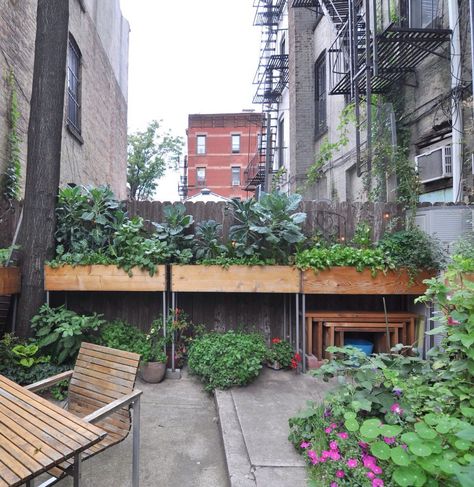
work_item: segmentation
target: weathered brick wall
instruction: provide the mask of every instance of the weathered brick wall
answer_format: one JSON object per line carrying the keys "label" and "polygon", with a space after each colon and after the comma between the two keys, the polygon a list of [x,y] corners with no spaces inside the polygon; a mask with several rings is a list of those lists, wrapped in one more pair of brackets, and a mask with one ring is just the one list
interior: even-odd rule
{"label": "weathered brick wall", "polygon": [[[70,0],[70,30],[82,52],[82,136],[85,142],[81,145],[67,130],[64,122],[61,167],[61,184],[72,182],[80,184],[109,184],[119,198],[126,198],[127,118],[126,85],[123,81],[124,75],[123,70],[127,68],[126,60],[121,66],[121,87],[119,84],[90,12],[81,10],[78,0]],[[27,132],[34,60],[34,45],[36,29],[36,0],[19,1],[7,0],[0,0],[0,175],[4,172],[7,164],[8,130],[10,95],[6,79],[11,68],[14,73],[19,104],[20,118],[18,131],[21,139],[21,152],[23,188],[26,169],[27,143]],[[119,33],[122,43],[128,46],[128,24],[122,19]],[[102,6],[114,4],[118,4],[118,0],[105,0]],[[129,53],[126,48],[123,53]]]}

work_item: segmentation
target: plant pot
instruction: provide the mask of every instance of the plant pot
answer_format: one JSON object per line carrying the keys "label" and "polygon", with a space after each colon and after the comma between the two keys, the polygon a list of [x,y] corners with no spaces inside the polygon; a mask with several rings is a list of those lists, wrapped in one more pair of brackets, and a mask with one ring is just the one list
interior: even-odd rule
{"label": "plant pot", "polygon": [[275,370],[279,370],[283,368],[283,366],[277,361],[270,361],[265,364],[270,368]]}
{"label": "plant pot", "polygon": [[165,375],[166,371],[166,364],[159,362],[147,362],[140,365],[140,375],[143,381],[150,383],[158,383],[162,381]]}

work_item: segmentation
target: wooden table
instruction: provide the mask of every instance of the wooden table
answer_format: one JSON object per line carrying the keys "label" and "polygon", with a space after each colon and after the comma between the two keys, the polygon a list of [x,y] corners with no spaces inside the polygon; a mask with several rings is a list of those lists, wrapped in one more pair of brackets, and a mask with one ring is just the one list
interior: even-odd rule
{"label": "wooden table", "polygon": [[29,486],[32,479],[69,459],[74,459],[74,486],[79,485],[80,471],[80,453],[103,439],[106,434],[103,430],[86,422],[4,377],[0,375],[0,487],[12,486],[19,486],[25,483]]}

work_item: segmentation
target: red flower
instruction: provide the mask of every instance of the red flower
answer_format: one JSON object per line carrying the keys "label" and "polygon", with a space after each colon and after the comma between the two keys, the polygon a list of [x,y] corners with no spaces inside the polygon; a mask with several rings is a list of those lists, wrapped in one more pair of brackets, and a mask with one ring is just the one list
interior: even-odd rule
{"label": "red flower", "polygon": [[298,365],[298,364],[295,359],[292,359],[291,362],[291,368],[296,369]]}
{"label": "red flower", "polygon": [[460,324],[460,322],[456,320],[454,320],[450,315],[448,318],[447,324],[450,326],[455,326]]}
{"label": "red flower", "polygon": [[294,358],[295,361],[299,363],[299,361],[300,363],[302,359],[300,354],[299,353],[295,353]]}
{"label": "red flower", "polygon": [[272,344],[276,344],[281,342],[281,339],[277,337],[272,339]]}

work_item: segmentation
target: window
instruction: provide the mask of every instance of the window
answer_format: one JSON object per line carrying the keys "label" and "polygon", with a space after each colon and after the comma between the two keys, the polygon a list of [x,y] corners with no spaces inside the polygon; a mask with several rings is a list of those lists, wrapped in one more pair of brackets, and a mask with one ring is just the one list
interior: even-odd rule
{"label": "window", "polygon": [[326,104],[327,100],[326,85],[326,54],[324,51],[315,64],[315,86],[316,130],[316,135],[322,134],[327,128],[327,108]]}
{"label": "window", "polygon": [[232,167],[231,170],[231,182],[232,186],[240,186],[241,182],[240,181],[240,175],[241,171],[240,167]]}
{"label": "window", "polygon": [[206,136],[204,135],[197,135],[197,154],[206,154]]}
{"label": "window", "polygon": [[231,148],[232,153],[239,153],[240,151],[240,135],[238,134],[232,134],[231,139],[232,150]]}
{"label": "window", "polygon": [[437,19],[438,15],[437,9],[438,5],[438,0],[410,0],[410,28],[425,28],[434,27],[435,20]]}
{"label": "window", "polygon": [[196,170],[196,185],[199,186],[205,186],[206,182],[206,168],[204,167],[197,167]]}
{"label": "window", "polygon": [[285,150],[284,124],[284,119],[283,117],[279,119],[278,126],[278,168],[279,168],[283,167],[285,162],[284,158]]}
{"label": "window", "polygon": [[280,55],[285,55],[286,53],[286,37],[283,35],[280,41]]}
{"label": "window", "polygon": [[67,91],[68,95],[67,110],[67,123],[69,127],[79,135],[81,130],[80,81],[81,54],[77,45],[72,36],[69,37],[67,67]]}

